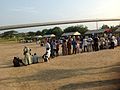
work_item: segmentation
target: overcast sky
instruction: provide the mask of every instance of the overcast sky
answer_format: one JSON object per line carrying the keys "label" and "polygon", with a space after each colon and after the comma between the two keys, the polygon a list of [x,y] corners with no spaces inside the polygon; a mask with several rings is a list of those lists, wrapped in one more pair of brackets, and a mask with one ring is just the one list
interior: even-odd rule
{"label": "overcast sky", "polygon": [[[45,22],[56,21],[63,20],[61,21],[68,20],[75,20],[90,19],[94,19],[99,18],[97,19],[104,18],[120,18],[120,0],[0,0],[0,26],[3,25],[21,24],[28,23]],[[120,22],[103,22],[98,25],[101,26],[102,24],[106,24],[113,25],[120,24]],[[95,23],[88,23],[84,25],[87,25],[89,29],[95,29]],[[53,27],[55,26],[51,26],[49,27],[31,28],[30,28],[26,30],[31,30],[47,28]],[[71,26],[69,25],[61,25],[60,27],[65,28],[63,27]]]}

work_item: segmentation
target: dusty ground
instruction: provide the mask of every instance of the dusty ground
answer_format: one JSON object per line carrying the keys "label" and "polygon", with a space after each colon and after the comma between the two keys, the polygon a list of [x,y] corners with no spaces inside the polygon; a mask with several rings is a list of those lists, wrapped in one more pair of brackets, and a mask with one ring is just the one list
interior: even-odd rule
{"label": "dusty ground", "polygon": [[12,67],[12,60],[14,56],[18,56],[23,59],[23,53],[22,51],[25,45],[29,46],[32,50],[32,53],[37,52],[38,55],[42,55],[45,51],[44,52],[44,47],[40,47],[39,45],[33,44],[0,44],[0,90],[120,90],[120,47],[118,47],[113,50],[105,50],[96,52],[77,54],[78,55],[64,56],[60,56],[51,60],[49,63],[40,63],[32,65],[20,67],[16,68]]}

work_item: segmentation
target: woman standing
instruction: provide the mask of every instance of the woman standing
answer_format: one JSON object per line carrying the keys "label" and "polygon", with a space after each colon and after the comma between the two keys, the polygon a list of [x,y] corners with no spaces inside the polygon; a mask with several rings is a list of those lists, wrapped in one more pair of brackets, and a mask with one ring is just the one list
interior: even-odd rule
{"label": "woman standing", "polygon": [[63,40],[62,47],[62,53],[63,55],[67,55],[67,45],[66,40]]}

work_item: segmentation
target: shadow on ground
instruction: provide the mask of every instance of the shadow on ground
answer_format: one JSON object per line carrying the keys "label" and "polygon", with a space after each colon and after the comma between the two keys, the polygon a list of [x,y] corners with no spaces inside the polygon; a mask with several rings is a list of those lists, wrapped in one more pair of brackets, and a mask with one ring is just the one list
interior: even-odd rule
{"label": "shadow on ground", "polygon": [[65,85],[59,88],[59,90],[75,90],[78,89],[76,90],[81,89],[91,88],[104,86],[112,85],[116,85],[117,90],[120,90],[120,79],[111,79],[113,80],[109,80],[97,81],[90,82],[78,83],[73,83]]}
{"label": "shadow on ground", "polygon": [[[7,83],[12,83],[16,82],[15,83],[19,82],[32,81],[38,81],[47,82],[59,80],[73,77],[77,76],[92,75],[99,74],[103,74],[108,73],[109,76],[111,72],[116,72],[116,75],[113,76],[120,76],[120,65],[118,64],[116,64],[114,65],[102,67],[96,68],[98,67],[94,68],[96,67],[92,68],[80,69],[53,69],[41,71],[39,71],[36,73],[32,75],[20,77],[12,77],[0,79],[0,83],[1,83],[8,80],[9,82]],[[101,69],[103,70],[105,67],[105,71],[100,71],[102,70]],[[6,67],[6,68],[10,68],[8,67],[10,66]]]}

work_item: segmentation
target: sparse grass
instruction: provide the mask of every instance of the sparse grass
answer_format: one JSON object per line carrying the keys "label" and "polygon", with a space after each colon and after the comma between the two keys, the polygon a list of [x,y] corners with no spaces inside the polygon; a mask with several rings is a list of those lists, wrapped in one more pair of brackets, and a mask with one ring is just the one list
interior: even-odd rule
{"label": "sparse grass", "polygon": [[12,43],[16,43],[18,42],[14,39],[4,39],[0,38],[0,44],[5,44],[3,43],[8,44]]}

